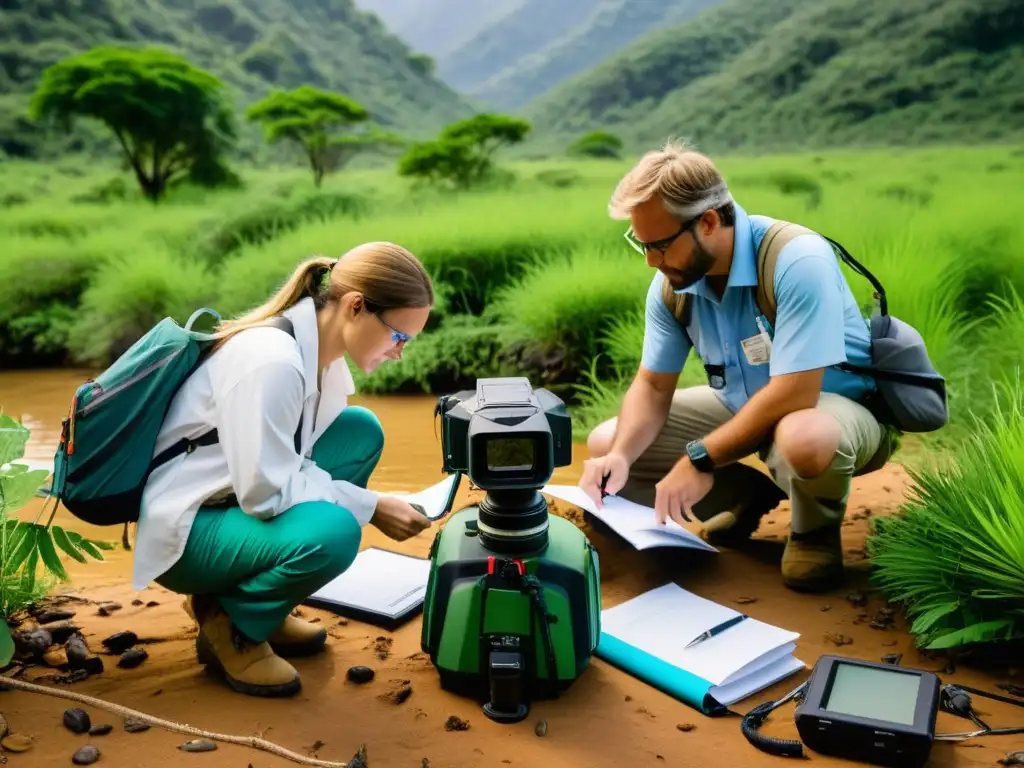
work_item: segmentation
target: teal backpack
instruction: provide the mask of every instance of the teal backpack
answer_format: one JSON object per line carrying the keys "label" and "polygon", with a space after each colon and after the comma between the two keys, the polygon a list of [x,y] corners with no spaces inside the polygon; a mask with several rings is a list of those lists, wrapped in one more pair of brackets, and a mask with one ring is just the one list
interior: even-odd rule
{"label": "teal backpack", "polygon": [[[89,379],[76,389],[54,459],[53,483],[50,493],[76,517],[95,526],[123,525],[139,521],[142,494],[151,471],[174,457],[218,441],[216,428],[192,440],[183,439],[154,457],[155,444],[174,395],[209,353],[215,340],[212,335],[193,330],[194,321],[207,312],[220,320],[217,313],[206,308],[195,311],[183,328],[170,318],[161,320],[95,379]],[[267,323],[294,336],[291,322],[279,315]],[[296,434],[297,446],[302,421]]]}

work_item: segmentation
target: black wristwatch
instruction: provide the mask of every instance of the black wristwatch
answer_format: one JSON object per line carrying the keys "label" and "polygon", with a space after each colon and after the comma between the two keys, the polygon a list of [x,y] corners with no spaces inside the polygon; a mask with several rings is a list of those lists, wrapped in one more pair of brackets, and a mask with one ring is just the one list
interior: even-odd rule
{"label": "black wristwatch", "polygon": [[707,452],[702,440],[693,440],[687,444],[686,451],[692,465],[699,471],[707,473],[711,473],[714,469],[714,463]]}

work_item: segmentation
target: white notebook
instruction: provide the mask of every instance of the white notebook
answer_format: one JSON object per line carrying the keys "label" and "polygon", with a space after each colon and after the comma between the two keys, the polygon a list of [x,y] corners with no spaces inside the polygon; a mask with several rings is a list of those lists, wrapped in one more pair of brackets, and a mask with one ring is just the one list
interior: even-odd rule
{"label": "white notebook", "polygon": [[657,523],[654,509],[613,495],[603,498],[603,507],[599,509],[590,497],[577,485],[546,485],[541,491],[583,508],[601,520],[638,550],[660,547],[675,547],[692,548],[718,553],[716,548],[674,521],[669,519],[664,526]]}
{"label": "white notebook", "polygon": [[415,493],[394,493],[388,494],[405,500],[432,520],[437,520],[449,511],[458,488],[458,483],[461,476],[458,472],[433,485]]}
{"label": "white notebook", "polygon": [[701,709],[713,708],[714,703],[727,707],[805,668],[805,664],[793,656],[799,634],[750,617],[690,648],[685,646],[700,634],[741,613],[694,594],[671,582],[601,612],[602,638],[597,655]]}
{"label": "white notebook", "polygon": [[390,629],[394,629],[415,616],[422,610],[431,563],[428,559],[397,553],[375,547],[369,547],[359,552],[349,569],[315,592],[306,600],[306,604],[328,610],[343,616]]}

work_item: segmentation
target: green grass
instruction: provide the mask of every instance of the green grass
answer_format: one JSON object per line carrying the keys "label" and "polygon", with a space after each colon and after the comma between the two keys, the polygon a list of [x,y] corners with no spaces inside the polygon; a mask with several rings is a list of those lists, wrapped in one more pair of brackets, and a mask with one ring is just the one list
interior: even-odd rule
{"label": "green grass", "polygon": [[[251,171],[242,189],[215,192],[180,187],[164,205],[144,202],[119,171],[65,161],[55,166],[10,162],[0,184],[0,199],[21,195],[0,217],[0,358],[6,365],[105,364],[166,313],[183,322],[196,306],[211,305],[224,314],[237,314],[261,301],[309,253],[339,254],[360,242],[388,238],[417,252],[437,281],[441,301],[426,337],[408,350],[407,359],[359,381],[367,391],[438,391],[495,372],[523,372],[572,401],[578,435],[611,414],[638,361],[643,332],[642,303],[652,272],[621,240],[622,224],[606,218],[607,196],[628,164],[614,161],[516,163],[503,181],[473,193],[441,193],[409,185],[385,170],[356,170],[330,178],[319,192],[302,169]],[[991,407],[989,384],[1023,356],[1004,340],[1024,325],[1017,293],[1024,295],[1024,228],[1015,217],[1024,196],[1016,182],[1024,168],[1024,152],[1010,148],[964,149],[938,147],[926,151],[723,157],[718,161],[746,210],[796,220],[842,241],[886,285],[892,311],[922,331],[937,367],[949,377],[955,436],[970,406]],[[870,284],[854,275],[850,283],[865,309],[870,302]],[[700,364],[689,362],[685,381],[700,381]]]}

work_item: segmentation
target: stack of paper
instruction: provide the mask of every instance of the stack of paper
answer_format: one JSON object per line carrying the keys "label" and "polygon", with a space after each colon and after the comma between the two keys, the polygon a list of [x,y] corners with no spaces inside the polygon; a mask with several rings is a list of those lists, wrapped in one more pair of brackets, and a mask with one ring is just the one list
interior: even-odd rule
{"label": "stack of paper", "polygon": [[429,576],[430,560],[397,553],[374,547],[369,547],[359,552],[349,569],[314,593],[305,601],[307,605],[326,609],[343,616],[393,630],[417,615],[422,610]]}
{"label": "stack of paper", "polygon": [[793,656],[799,634],[760,621],[751,617],[687,649],[687,644],[702,633],[738,615],[737,611],[697,596],[671,582],[602,612],[602,629],[596,655],[708,715],[721,713],[728,706],[804,669],[806,664]]}
{"label": "stack of paper", "polygon": [[612,495],[604,497],[602,508],[598,509],[592,499],[579,486],[561,485],[546,485],[541,491],[583,508],[605,523],[614,531],[639,550],[657,547],[682,547],[717,552],[716,548],[670,519],[663,525],[657,524],[654,508],[637,504],[626,499]]}

